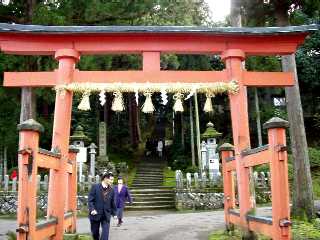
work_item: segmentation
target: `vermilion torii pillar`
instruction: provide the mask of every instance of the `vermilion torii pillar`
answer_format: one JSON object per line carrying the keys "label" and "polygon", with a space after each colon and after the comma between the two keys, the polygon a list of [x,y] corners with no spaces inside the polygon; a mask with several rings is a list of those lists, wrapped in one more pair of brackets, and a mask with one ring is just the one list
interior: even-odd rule
{"label": "vermilion torii pillar", "polygon": [[[234,157],[230,147],[222,148],[223,168],[225,182],[224,189],[227,198],[225,208],[226,222],[238,225],[250,231],[259,232],[278,240],[290,239],[289,198],[287,175],[287,159],[282,120],[276,119],[268,123],[269,145],[259,149],[250,149],[250,145],[247,98],[247,87],[285,87],[294,85],[294,74],[290,72],[251,72],[242,68],[242,61],[248,56],[288,55],[293,54],[309,33],[318,29],[317,25],[294,27],[268,28],[230,28],[176,27],[76,26],[41,26],[15,25],[0,23],[0,48],[5,54],[28,55],[44,55],[55,56],[59,64],[58,70],[48,72],[4,72],[4,87],[54,87],[62,84],[75,83],[173,83],[204,83],[237,81],[239,85],[239,93],[229,96],[231,113],[234,149]],[[76,216],[76,176],[75,153],[68,150],[71,116],[72,92],[68,91],[62,92],[58,91],[56,97],[53,135],[51,151],[40,150],[38,146],[39,126],[35,121],[30,120],[20,126],[19,190],[18,239],[61,239],[65,230],[74,231]],[[273,216],[272,220],[249,215],[251,204],[249,182],[249,168],[264,163],[272,164],[271,172],[276,177],[272,178]],[[210,54],[221,55],[226,64],[226,69],[219,71],[161,71],[160,66],[160,56],[167,53],[182,54]],[[98,54],[140,54],[143,58],[143,66],[141,70],[131,71],[80,71],[74,68],[81,55],[96,55]],[[38,168],[50,169],[49,197],[48,202],[48,219],[41,223],[36,223],[36,207],[35,203],[36,187],[34,181]],[[240,212],[235,209],[235,198],[232,171],[237,172]],[[285,189],[280,191],[276,184],[281,184]],[[284,199],[283,203],[278,199]]]}
{"label": "vermilion torii pillar", "polygon": [[[69,141],[71,120],[72,104],[72,99],[73,93],[69,91],[65,91],[56,93],[52,143],[52,149],[61,154],[60,167],[58,171],[53,169],[50,170],[48,201],[47,216],[56,216],[58,221],[57,228],[57,233],[54,237],[54,239],[63,239],[64,225],[63,226],[64,218],[64,214],[70,209],[66,209],[66,204],[68,201],[67,195],[68,177],[66,169],[66,165],[69,159]],[[60,49],[55,53],[55,57],[59,62],[57,73],[57,84],[67,84],[72,82],[75,69],[75,64],[80,58],[80,54],[73,49]]]}
{"label": "vermilion torii pillar", "polygon": [[247,222],[245,217],[248,212],[254,207],[251,199],[250,188],[249,168],[244,167],[241,161],[240,155],[242,151],[250,148],[250,139],[249,126],[248,111],[247,88],[244,84],[243,79],[243,62],[245,59],[245,53],[240,49],[229,49],[222,53],[222,59],[226,62],[226,66],[228,77],[237,81],[239,85],[239,92],[235,95],[229,95],[233,138],[235,155],[237,179],[238,183],[239,205],[241,206],[240,211],[240,217],[241,225],[245,226]]}

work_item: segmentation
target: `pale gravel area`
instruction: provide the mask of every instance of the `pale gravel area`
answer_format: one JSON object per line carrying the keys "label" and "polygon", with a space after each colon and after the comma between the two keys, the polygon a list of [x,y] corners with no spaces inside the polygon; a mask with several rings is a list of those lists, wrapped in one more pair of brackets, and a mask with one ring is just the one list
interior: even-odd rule
{"label": "pale gravel area", "polygon": [[[184,213],[170,212],[151,211],[149,212],[131,212],[127,213],[124,219],[124,224],[120,227],[116,227],[116,220],[112,220],[110,230],[110,240],[169,240],[173,239],[194,240],[207,240],[210,232],[214,230],[223,229],[224,227],[224,218],[223,211],[197,212]],[[16,224],[15,220],[8,220],[0,219],[0,239],[5,239],[4,234],[10,230],[15,232]],[[87,218],[78,218],[78,228],[77,226],[78,233],[90,233],[90,226]]]}

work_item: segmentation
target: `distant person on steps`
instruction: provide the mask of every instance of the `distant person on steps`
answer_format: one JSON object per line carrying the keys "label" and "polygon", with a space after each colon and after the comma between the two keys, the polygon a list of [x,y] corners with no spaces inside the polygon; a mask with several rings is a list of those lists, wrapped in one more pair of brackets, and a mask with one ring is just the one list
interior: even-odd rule
{"label": "distant person on steps", "polygon": [[162,139],[159,139],[157,146],[157,149],[158,155],[161,159],[162,157],[163,153],[162,155],[163,149],[163,143]]}
{"label": "distant person on steps", "polygon": [[123,222],[123,212],[125,207],[125,203],[128,202],[131,204],[132,203],[132,199],[131,197],[127,186],[123,184],[123,180],[122,177],[118,177],[118,185],[114,187],[115,196],[117,212],[116,213],[118,219],[118,223],[117,226],[121,226],[121,225]]}

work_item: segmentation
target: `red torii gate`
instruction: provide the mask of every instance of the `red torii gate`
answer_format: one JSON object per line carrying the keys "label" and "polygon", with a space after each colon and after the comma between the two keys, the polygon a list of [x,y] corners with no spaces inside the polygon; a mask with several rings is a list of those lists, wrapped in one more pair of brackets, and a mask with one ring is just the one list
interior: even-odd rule
{"label": "red torii gate", "polygon": [[[264,126],[268,129],[269,145],[262,148],[250,150],[250,142],[248,120],[247,87],[282,87],[295,85],[294,72],[249,72],[244,69],[242,64],[246,56],[255,55],[292,55],[310,31],[317,30],[317,25],[294,27],[268,28],[225,28],[181,27],[71,26],[51,26],[15,25],[0,23],[0,43],[1,51],[7,54],[28,55],[52,55],[59,63],[58,70],[51,72],[4,72],[4,87],[47,87],[78,82],[111,83],[115,82],[160,83],[175,82],[202,83],[238,81],[239,93],[229,96],[231,113],[234,149],[228,144],[221,147],[223,166],[226,223],[238,225],[245,229],[262,233],[275,239],[290,239],[289,190],[287,172],[287,159],[285,143],[285,132],[286,122],[279,119],[273,119]],[[42,126],[33,120],[28,120],[18,126],[20,133],[18,228],[18,239],[63,239],[64,230],[74,232],[76,228],[76,174],[75,151],[69,148],[70,124],[73,92],[68,91],[63,93],[58,91],[56,95],[54,123],[52,141],[52,151],[41,150],[38,146],[39,134],[42,130]],[[273,216],[269,219],[249,215],[251,206],[249,183],[249,168],[253,166],[270,162]],[[222,71],[160,71],[160,53],[197,54],[219,54],[226,63],[226,69]],[[143,69],[139,71],[79,71],[74,68],[81,55],[120,54],[143,54]],[[36,224],[36,177],[38,168],[50,169],[50,178],[48,200],[47,221]],[[237,172],[240,212],[235,211],[234,183],[232,177],[232,171]]]}

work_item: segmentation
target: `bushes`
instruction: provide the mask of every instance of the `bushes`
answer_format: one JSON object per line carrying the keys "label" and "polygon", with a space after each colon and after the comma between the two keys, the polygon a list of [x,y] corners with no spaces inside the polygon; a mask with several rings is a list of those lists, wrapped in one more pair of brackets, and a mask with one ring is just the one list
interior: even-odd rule
{"label": "bushes", "polygon": [[312,168],[316,168],[320,169],[320,149],[313,148],[309,147],[308,149],[310,162],[310,167]]}

